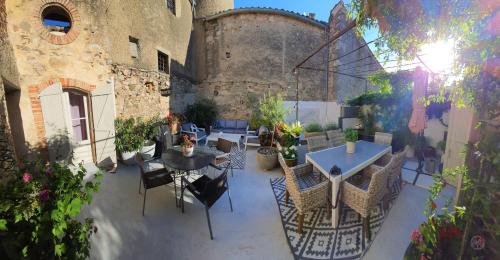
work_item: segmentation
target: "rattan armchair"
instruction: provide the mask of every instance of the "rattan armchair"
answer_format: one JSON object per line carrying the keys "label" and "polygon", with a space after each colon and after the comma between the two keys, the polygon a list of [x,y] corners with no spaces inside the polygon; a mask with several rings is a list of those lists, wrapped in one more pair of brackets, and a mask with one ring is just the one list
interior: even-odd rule
{"label": "rattan armchair", "polygon": [[224,154],[217,156],[213,163],[215,165],[219,167],[222,167],[226,165],[230,168],[231,172],[231,176],[234,176],[233,171],[233,167],[231,159],[231,151],[233,143],[232,142],[222,138],[218,138],[217,144],[216,145],[216,149],[224,153]]}
{"label": "rattan armchair", "polygon": [[363,231],[368,239],[369,241],[371,238],[371,234],[369,224],[370,212],[381,200],[386,193],[387,187],[387,181],[389,173],[389,167],[381,167],[370,165],[361,172],[363,179],[362,183],[353,184],[350,180],[343,182],[341,189],[341,198],[344,203],[355,211],[359,213],[363,219]]}
{"label": "rattan armchair", "polygon": [[389,133],[377,132],[375,132],[374,142],[380,144],[382,144],[391,145],[393,137],[393,135]]}
{"label": "rattan armchair", "polygon": [[325,134],[322,134],[322,135],[310,137],[306,139],[307,141],[308,151],[311,152],[322,150],[326,149],[330,147],[327,139]]}
{"label": "rattan armchair", "polygon": [[345,142],[345,137],[343,132],[339,129],[337,130],[330,130],[326,132],[330,146],[335,147],[343,145]]}
{"label": "rattan armchair", "polygon": [[[312,164],[304,164],[290,168],[285,166],[284,168],[286,181],[286,188],[285,199],[287,204],[290,194],[298,213],[298,232],[302,233],[304,214],[308,211],[323,206],[327,205],[327,200],[328,180],[320,181],[320,175],[314,173]],[[281,156],[280,162],[281,164],[283,159]]]}

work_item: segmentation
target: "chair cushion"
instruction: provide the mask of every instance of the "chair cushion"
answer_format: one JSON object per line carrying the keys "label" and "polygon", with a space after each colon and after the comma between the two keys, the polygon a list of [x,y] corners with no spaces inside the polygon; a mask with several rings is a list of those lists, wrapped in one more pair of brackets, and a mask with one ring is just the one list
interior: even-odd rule
{"label": "chair cushion", "polygon": [[161,158],[158,158],[153,160],[147,161],[144,162],[143,170],[145,173],[155,171],[160,169],[164,169],[165,167]]}
{"label": "chair cushion", "polygon": [[301,175],[297,176],[298,183],[301,190],[306,189],[315,185],[319,183],[320,181],[320,174],[315,172],[311,172],[313,173]]}
{"label": "chair cushion", "polygon": [[229,128],[237,128],[237,120],[226,120],[226,126],[224,127]]}
{"label": "chair cushion", "polygon": [[355,175],[350,178],[349,178],[348,182],[357,187],[365,191],[367,191],[370,183],[371,178],[365,178],[361,175]]}
{"label": "chair cushion", "polygon": [[246,129],[246,128],[248,125],[248,121],[244,120],[236,120],[237,126],[236,124],[236,128],[241,129]]}

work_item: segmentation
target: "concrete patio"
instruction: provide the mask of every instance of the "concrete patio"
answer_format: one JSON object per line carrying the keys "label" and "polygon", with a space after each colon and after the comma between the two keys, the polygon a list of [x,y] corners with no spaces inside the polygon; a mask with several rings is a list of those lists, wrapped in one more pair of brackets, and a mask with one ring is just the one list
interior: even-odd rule
{"label": "concrete patio", "polygon": [[[227,196],[223,196],[210,210],[215,240],[210,240],[203,206],[198,202],[192,200],[189,191],[186,195],[186,210],[184,214],[175,206],[173,186],[150,189],[147,195],[145,217],[141,215],[143,195],[138,194],[139,180],[139,171],[137,166],[120,165],[116,174],[105,173],[100,192],[96,194],[92,205],[84,209],[84,215],[94,217],[98,232],[92,236],[92,259],[293,259],[284,234],[276,202],[269,182],[270,178],[282,176],[281,169],[266,172],[256,168],[255,159],[255,149],[248,149],[245,170],[234,170],[234,177],[229,177],[234,212],[230,212]],[[363,259],[401,259],[408,244],[411,230],[417,227],[425,218],[423,213],[428,192],[422,188],[406,184],[384,222],[373,243],[365,255]],[[443,193],[449,196],[453,195],[455,189],[448,187]],[[442,205],[443,200],[437,203]]]}

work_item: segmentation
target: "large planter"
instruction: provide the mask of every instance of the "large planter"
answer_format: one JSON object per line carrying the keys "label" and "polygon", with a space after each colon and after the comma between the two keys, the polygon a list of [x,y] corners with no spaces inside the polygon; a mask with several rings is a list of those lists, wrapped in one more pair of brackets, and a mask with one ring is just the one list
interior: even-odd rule
{"label": "large planter", "polygon": [[128,165],[132,165],[136,164],[135,155],[136,157],[137,151],[132,151],[134,152],[121,152],[121,157],[124,164]]}
{"label": "large planter", "polygon": [[424,162],[424,167],[426,172],[430,174],[433,174],[438,166],[438,162],[437,158],[433,157],[425,157]]}
{"label": "large planter", "polygon": [[178,123],[171,123],[169,126],[171,134],[174,135],[176,135],[178,132]]}
{"label": "large planter", "polygon": [[355,152],[355,147],[356,143],[354,142],[346,142],[346,152],[350,154],[356,153]]}
{"label": "large planter", "polygon": [[266,170],[270,170],[275,168],[278,162],[278,153],[275,148],[269,147],[262,147],[257,150],[256,159],[258,164],[260,168]]}
{"label": "large planter", "polygon": [[149,141],[151,140],[147,141],[146,141],[140,151],[141,154],[144,160],[148,160],[153,158],[155,151],[156,143],[153,141]]}
{"label": "large planter", "polygon": [[304,137],[307,138],[315,136],[324,135],[324,133],[322,132],[304,132]]}

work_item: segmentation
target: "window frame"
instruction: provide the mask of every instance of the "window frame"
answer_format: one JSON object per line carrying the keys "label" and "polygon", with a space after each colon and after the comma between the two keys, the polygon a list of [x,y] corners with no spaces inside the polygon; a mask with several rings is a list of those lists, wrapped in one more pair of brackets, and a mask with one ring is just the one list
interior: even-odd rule
{"label": "window frame", "polygon": [[[157,65],[158,71],[166,74],[170,74],[170,59],[169,55],[164,52],[157,50]],[[161,56],[164,60],[163,64],[160,64],[160,58]],[[166,66],[166,70],[165,68]]]}
{"label": "window frame", "polygon": [[177,16],[177,5],[176,0],[165,0],[166,2],[167,9],[175,16]]}

